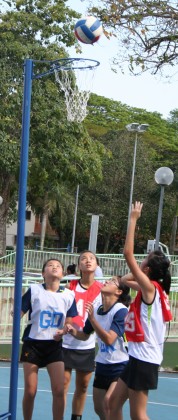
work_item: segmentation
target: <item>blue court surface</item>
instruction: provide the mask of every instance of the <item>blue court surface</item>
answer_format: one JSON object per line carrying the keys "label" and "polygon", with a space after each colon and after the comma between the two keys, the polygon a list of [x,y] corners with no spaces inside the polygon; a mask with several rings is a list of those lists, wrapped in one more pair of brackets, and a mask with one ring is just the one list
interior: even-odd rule
{"label": "blue court surface", "polygon": [[[178,374],[161,372],[159,376],[159,385],[158,390],[150,392],[149,396],[148,411],[148,415],[151,420],[169,420],[178,419]],[[39,372],[38,392],[35,401],[35,406],[33,416],[33,420],[39,420],[41,415],[43,420],[52,420],[51,407],[52,403],[49,378],[46,370],[42,368]],[[8,411],[9,385],[10,367],[9,363],[0,362],[0,414]],[[83,415],[84,420],[91,420],[98,419],[98,417],[95,413],[93,408],[92,393],[92,379],[88,390],[88,394],[85,409]],[[23,372],[21,364],[19,367],[18,393],[17,414],[16,420],[23,420],[21,405],[23,394]],[[70,420],[71,416],[71,405],[74,388],[75,378],[75,373],[73,375],[67,401],[67,407],[65,413],[64,420]],[[130,420],[128,402],[126,402],[123,413],[124,415],[124,420]]]}

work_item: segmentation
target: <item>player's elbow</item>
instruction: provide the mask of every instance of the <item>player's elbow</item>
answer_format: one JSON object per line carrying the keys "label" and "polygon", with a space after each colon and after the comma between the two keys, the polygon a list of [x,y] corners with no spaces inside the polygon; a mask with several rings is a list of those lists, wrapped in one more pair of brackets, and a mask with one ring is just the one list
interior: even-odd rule
{"label": "player's elbow", "polygon": [[126,245],[123,250],[123,254],[125,258],[126,257],[130,255],[130,250]]}
{"label": "player's elbow", "polygon": [[104,339],[105,344],[110,346],[111,345],[112,345],[115,340],[114,341],[113,337],[107,336],[109,337],[106,337],[105,341]]}

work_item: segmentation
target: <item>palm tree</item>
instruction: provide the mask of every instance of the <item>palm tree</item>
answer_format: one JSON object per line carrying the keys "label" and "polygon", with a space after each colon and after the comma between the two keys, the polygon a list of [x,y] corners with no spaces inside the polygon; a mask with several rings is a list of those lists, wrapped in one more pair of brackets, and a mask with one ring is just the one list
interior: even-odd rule
{"label": "palm tree", "polygon": [[[34,200],[33,204],[30,202],[31,207],[35,214],[41,215],[41,227],[40,246],[40,250],[43,250],[45,241],[46,233],[46,229],[48,221],[49,221],[52,227],[61,235],[66,224],[68,219],[72,219],[74,212],[75,202],[75,198],[73,193],[68,185],[63,184],[57,185],[47,189],[43,197],[38,197]],[[29,203],[30,201],[30,196],[29,194],[28,199]]]}

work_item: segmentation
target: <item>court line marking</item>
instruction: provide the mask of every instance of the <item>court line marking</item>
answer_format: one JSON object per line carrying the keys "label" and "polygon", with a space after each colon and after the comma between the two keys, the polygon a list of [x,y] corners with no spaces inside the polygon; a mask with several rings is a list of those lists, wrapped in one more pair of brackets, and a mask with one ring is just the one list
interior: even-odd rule
{"label": "court line marking", "polygon": [[169,377],[165,376],[167,377],[159,376],[159,380],[163,379],[174,380],[178,380],[178,377]]}
{"label": "court line marking", "polygon": [[158,405],[172,407],[178,408],[178,405],[166,403],[162,403],[150,401],[148,401],[148,404]]}
{"label": "court line marking", "polygon": [[[177,373],[177,377],[171,377],[172,373],[168,374],[169,375],[171,376],[164,376],[166,377],[162,376],[159,376],[159,380],[163,379],[174,380],[178,380],[178,375]],[[0,366],[0,369],[10,369],[10,366]],[[42,368],[38,371],[43,372],[47,373],[47,372],[46,368]],[[23,370],[23,367],[20,367],[17,369],[22,370]],[[176,373],[175,374],[176,376]]]}
{"label": "court line marking", "polygon": [[[178,405],[173,404],[165,403],[158,402],[148,401],[148,404],[150,404],[164,406],[178,408]],[[51,390],[39,389],[38,388],[38,392],[42,392],[51,393]],[[9,391],[9,387],[1,386],[0,385],[0,389],[8,389]],[[24,388],[22,387],[18,387],[18,390],[22,390],[23,392]],[[93,397],[93,395],[91,394],[87,394],[87,397]],[[73,393],[72,392],[68,392],[68,395],[73,395]]]}

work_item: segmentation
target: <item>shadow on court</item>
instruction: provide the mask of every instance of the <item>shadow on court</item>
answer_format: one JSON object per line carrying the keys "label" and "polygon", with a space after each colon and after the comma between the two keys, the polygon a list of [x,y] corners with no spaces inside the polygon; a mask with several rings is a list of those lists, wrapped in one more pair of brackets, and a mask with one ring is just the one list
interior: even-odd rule
{"label": "shadow on court", "polygon": [[[151,420],[160,420],[178,419],[178,374],[168,373],[161,372],[159,376],[159,386],[157,391],[152,391],[149,395],[148,414]],[[37,396],[36,396],[33,420],[39,420],[40,416],[42,416],[42,420],[52,420],[51,408],[52,403],[49,378],[45,369],[41,369],[39,373],[39,379]],[[8,411],[10,365],[6,362],[0,362],[0,414]],[[89,387],[87,400],[83,417],[84,420],[97,420],[98,418],[93,409],[92,392],[92,379]],[[16,420],[23,420],[21,406],[23,391],[23,371],[21,365],[19,367],[18,391],[17,414]],[[71,384],[68,395],[67,406],[65,413],[64,420],[70,420],[71,416],[71,406],[74,387],[75,376],[73,375]],[[127,401],[124,408],[124,420],[129,420],[129,406]]]}

